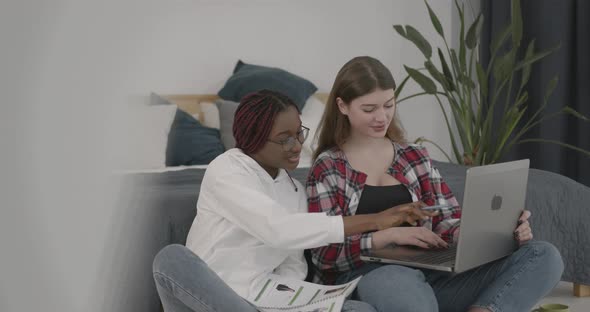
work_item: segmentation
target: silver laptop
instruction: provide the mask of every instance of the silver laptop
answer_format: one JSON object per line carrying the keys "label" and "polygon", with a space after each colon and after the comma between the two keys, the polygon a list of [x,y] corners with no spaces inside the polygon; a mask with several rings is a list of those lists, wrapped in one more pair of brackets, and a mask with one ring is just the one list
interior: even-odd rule
{"label": "silver laptop", "polygon": [[512,253],[518,247],[513,234],[517,225],[517,221],[524,209],[528,177],[529,159],[469,168],[467,171],[458,243],[447,249],[428,250],[417,247],[404,246],[388,247],[374,251],[369,255],[361,256],[362,260],[366,261],[396,264],[414,267],[459,273],[506,256]]}

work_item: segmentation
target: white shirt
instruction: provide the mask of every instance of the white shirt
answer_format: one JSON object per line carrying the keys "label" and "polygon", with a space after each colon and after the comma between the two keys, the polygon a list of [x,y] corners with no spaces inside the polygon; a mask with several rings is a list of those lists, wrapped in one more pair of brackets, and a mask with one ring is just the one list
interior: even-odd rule
{"label": "white shirt", "polygon": [[[297,180],[291,180],[282,168],[274,180],[254,159],[244,154],[240,149],[234,148],[227,151],[209,164],[203,179],[197,204],[197,215],[188,234],[186,246],[196,254],[227,284],[242,297],[248,299],[256,293],[261,284],[271,273],[303,280],[307,273],[307,266],[303,254],[303,249],[319,247],[332,243],[341,243],[344,239],[344,230],[342,216],[328,216],[323,213],[308,213],[305,189]],[[296,193],[294,183],[298,190]]]}

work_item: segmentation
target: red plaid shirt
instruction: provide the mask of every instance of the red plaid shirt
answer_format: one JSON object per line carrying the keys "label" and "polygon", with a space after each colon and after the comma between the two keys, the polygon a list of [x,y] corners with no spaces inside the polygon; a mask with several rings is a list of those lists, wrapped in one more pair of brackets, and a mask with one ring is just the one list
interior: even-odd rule
{"label": "red plaid shirt", "polygon": [[[395,151],[394,160],[388,171],[390,175],[406,186],[410,193],[413,201],[424,201],[427,205],[444,204],[450,204],[454,208],[421,224],[438,234],[447,241],[453,240],[458,229],[461,212],[458,202],[436,168],[432,165],[429,155],[425,148],[419,145],[398,144],[394,142]],[[366,174],[355,170],[351,167],[342,151],[337,147],[320,154],[310,171],[306,187],[308,198],[309,212],[324,212],[330,215],[350,216],[355,214],[366,180]],[[372,233],[365,233],[346,237],[344,243],[338,244],[332,244],[311,250],[314,267],[314,283],[333,284],[338,276],[365,264],[360,258],[361,254],[367,254],[372,248]]]}

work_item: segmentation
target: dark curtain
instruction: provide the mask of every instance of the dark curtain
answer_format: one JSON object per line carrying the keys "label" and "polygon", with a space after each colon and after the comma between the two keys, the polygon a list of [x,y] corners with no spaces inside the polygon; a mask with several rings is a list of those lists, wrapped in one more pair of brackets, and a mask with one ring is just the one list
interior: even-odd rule
{"label": "dark curtain", "polygon": [[[523,39],[521,45],[521,56],[531,39],[536,39],[536,50],[544,50],[561,43],[560,49],[533,66],[527,90],[529,94],[528,111],[524,116],[527,121],[542,104],[547,84],[557,74],[559,78],[559,83],[549,100],[545,115],[558,111],[567,105],[586,116],[590,115],[590,0],[521,0],[523,23]],[[590,187],[590,157],[570,149],[553,144],[551,143],[518,143],[503,160],[530,158],[532,168],[542,169],[562,174]],[[532,129],[524,138],[539,138],[559,141],[590,150],[590,122],[584,122],[568,114],[549,120]],[[510,22],[511,0],[482,0],[482,13],[484,17],[481,45],[481,61],[486,65],[490,58],[490,45],[492,38]]]}

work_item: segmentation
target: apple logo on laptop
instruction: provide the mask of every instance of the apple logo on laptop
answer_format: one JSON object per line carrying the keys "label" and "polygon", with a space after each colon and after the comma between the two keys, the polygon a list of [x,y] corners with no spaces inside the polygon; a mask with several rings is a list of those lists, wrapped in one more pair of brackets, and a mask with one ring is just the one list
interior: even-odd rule
{"label": "apple logo on laptop", "polygon": [[496,194],[493,197],[491,204],[491,209],[494,210],[498,210],[501,208],[502,202],[502,197]]}

